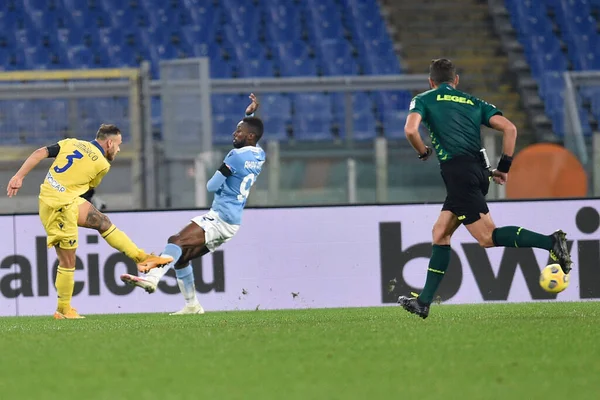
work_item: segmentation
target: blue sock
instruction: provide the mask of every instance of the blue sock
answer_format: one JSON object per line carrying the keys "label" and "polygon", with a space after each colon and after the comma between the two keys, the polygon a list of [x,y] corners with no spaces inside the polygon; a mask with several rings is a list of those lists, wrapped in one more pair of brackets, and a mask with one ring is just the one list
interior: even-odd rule
{"label": "blue sock", "polygon": [[165,247],[161,255],[168,255],[173,257],[174,259],[173,263],[175,263],[178,261],[182,254],[182,249],[177,245],[170,243],[168,243]]}
{"label": "blue sock", "polygon": [[170,268],[174,266],[177,261],[178,261],[182,254],[182,249],[177,245],[168,242],[161,254],[162,255],[168,255],[173,257],[174,261],[162,267],[152,269],[146,274],[146,278],[152,279],[157,284],[163,276],[167,273]]}
{"label": "blue sock", "polygon": [[189,265],[181,269],[175,269],[178,284],[179,288],[185,299],[187,305],[192,305],[198,302],[196,295],[193,270],[191,263]]}

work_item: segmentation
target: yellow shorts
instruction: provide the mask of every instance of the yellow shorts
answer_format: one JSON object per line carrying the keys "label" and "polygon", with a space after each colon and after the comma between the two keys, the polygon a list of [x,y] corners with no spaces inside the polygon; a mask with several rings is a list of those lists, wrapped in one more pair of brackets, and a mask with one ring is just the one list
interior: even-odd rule
{"label": "yellow shorts", "polygon": [[43,201],[39,200],[39,215],[47,235],[47,246],[50,247],[58,246],[63,249],[74,249],[78,247],[78,224],[79,206],[85,202],[85,199],[79,197],[71,203],[60,208],[56,209],[46,205]]}

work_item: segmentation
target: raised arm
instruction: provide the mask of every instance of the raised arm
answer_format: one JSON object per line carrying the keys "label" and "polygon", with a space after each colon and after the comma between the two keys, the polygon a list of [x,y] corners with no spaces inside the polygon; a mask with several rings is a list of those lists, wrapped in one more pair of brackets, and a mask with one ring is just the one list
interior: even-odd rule
{"label": "raised arm", "polygon": [[254,116],[254,114],[258,108],[259,108],[260,104],[256,96],[252,93],[251,93],[249,97],[251,100],[251,104],[246,107],[245,114],[247,116]]}

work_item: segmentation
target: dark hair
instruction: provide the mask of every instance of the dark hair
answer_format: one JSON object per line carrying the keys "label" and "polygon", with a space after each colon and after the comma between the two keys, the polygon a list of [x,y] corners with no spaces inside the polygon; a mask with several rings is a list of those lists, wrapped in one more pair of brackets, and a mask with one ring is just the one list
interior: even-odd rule
{"label": "dark hair", "polygon": [[116,125],[110,124],[102,124],[99,128],[96,135],[96,139],[105,140],[108,136],[112,136],[121,134],[120,130]]}
{"label": "dark hair", "polygon": [[245,117],[242,121],[250,126],[250,132],[254,133],[257,137],[257,141],[261,139],[262,135],[263,135],[264,127],[263,123],[261,119],[256,117]]}
{"label": "dark hair", "polygon": [[432,60],[429,70],[429,75],[431,80],[437,85],[443,83],[449,83],[453,82],[456,76],[456,69],[453,63],[450,60],[443,58]]}

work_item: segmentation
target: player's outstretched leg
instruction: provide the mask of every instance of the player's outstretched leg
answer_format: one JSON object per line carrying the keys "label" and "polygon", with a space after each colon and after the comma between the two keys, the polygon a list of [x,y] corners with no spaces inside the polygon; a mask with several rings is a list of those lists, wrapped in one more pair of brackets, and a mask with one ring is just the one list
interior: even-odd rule
{"label": "player's outstretched leg", "polygon": [[154,292],[160,280],[168,271],[172,267],[173,267],[180,258],[182,254],[182,248],[173,243],[168,243],[161,253],[161,257],[171,257],[173,261],[163,266],[159,266],[152,262],[144,262],[138,265],[138,270],[141,272],[149,268],[149,272],[143,276],[139,276],[128,274],[124,274],[120,277],[122,281],[128,284],[139,287],[150,293]]}
{"label": "player's outstretched leg", "polygon": [[[155,264],[146,262],[138,264],[138,270],[141,272],[148,272],[143,276],[138,276],[127,274],[121,275],[121,280],[128,284],[140,287],[150,293],[155,291],[159,281],[168,271],[172,267],[176,267],[176,272],[180,269],[185,269],[191,260],[207,253],[204,243],[205,233],[203,229],[195,223],[190,223],[176,235],[169,237],[168,242],[161,254],[161,257],[171,257],[173,261],[163,266],[159,266]],[[193,275],[191,277],[193,283]]]}
{"label": "player's outstretched leg", "polygon": [[93,205],[84,199],[80,199],[78,223],[79,226],[97,230],[110,246],[123,253],[137,263],[147,263],[155,266],[159,266],[167,264],[174,260],[170,257],[166,256],[157,256],[153,254],[148,254],[137,246],[126,234],[115,226],[106,215],[97,210]]}
{"label": "player's outstretched leg", "polygon": [[482,215],[481,219],[472,224],[466,226],[470,233],[477,239],[481,246],[486,247],[538,248],[547,250],[550,254],[550,258],[558,263],[565,274],[570,272],[572,263],[567,244],[566,235],[563,231],[559,230],[549,235],[545,235],[516,226],[508,226],[496,228],[489,214]]}

